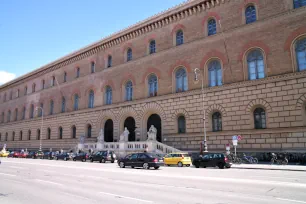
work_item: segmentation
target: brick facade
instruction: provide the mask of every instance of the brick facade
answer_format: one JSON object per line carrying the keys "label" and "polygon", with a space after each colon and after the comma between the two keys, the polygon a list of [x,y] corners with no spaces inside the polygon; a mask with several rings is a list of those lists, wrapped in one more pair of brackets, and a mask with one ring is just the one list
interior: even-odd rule
{"label": "brick facade", "polygon": [[[124,128],[124,122],[127,117],[134,117],[136,127],[140,128],[140,135],[135,139],[146,140],[147,120],[151,114],[159,114],[161,121],[162,141],[179,149],[195,150],[199,148],[199,144],[203,139],[203,114],[201,88],[201,83],[194,83],[194,68],[199,68],[204,74],[205,108],[209,149],[224,149],[225,145],[230,142],[232,135],[240,134],[244,137],[239,148],[247,150],[300,150],[306,147],[306,71],[298,72],[293,44],[299,39],[306,37],[306,6],[294,10],[291,0],[272,1],[262,0],[247,1],[239,0],[197,1],[193,0],[181,5],[133,26],[15,80],[0,87],[0,114],[5,113],[4,122],[0,123],[1,142],[12,148],[35,148],[39,146],[36,133],[41,127],[41,117],[29,118],[31,104],[37,107],[40,103],[44,103],[44,127],[41,132],[44,148],[70,148],[76,144],[79,136],[86,133],[87,124],[92,124],[92,137],[86,141],[94,141],[100,130],[108,119],[112,119],[114,126],[114,140],[118,140]],[[246,59],[247,53],[255,48],[261,50],[264,56],[265,79],[248,80],[248,71]],[[220,60],[222,68],[223,86],[209,87],[208,63],[214,59]],[[188,83],[188,91],[176,94],[175,71],[180,67],[184,67],[187,73]],[[253,112],[258,106],[266,111],[266,129],[255,129]],[[253,3],[257,10],[257,22],[245,25],[244,8]],[[153,73],[158,77],[158,91],[156,97],[148,97],[148,76]],[[217,111],[222,114],[222,132],[212,132],[212,114]],[[220,19],[222,26],[217,22],[217,35],[207,36],[206,21],[212,18]],[[125,102],[125,84],[129,79],[133,84],[133,101]],[[184,114],[186,121],[186,133],[178,135],[177,117]],[[180,28],[184,33],[184,45],[174,46],[174,36]],[[105,105],[105,86],[112,87],[112,105]],[[89,109],[87,104],[90,90],[95,92],[94,108]],[[156,42],[156,53],[148,55],[148,44],[153,38]],[[76,92],[80,98],[78,111],[73,111],[73,99]],[[133,60],[126,63],[126,51],[130,47],[133,51]],[[66,112],[61,114],[61,102],[63,96],[66,100]],[[49,102],[54,100],[54,114],[49,116]],[[112,55],[112,67],[106,68],[108,55]],[[72,138],[72,128],[75,124],[77,131],[77,138]],[[54,75],[59,84],[52,87],[51,81]],[[22,108],[26,106],[26,118],[22,120]],[[63,139],[59,139],[59,127],[63,127]],[[91,74],[91,62],[95,62],[95,73]],[[47,139],[47,128],[51,128],[51,140]],[[15,108],[18,108],[18,120],[14,121]],[[11,111],[11,122],[7,122],[8,109]],[[80,77],[76,78],[76,68],[80,68]],[[28,93],[24,95],[24,86],[28,86]],[[67,82],[64,82],[64,72],[67,72]],[[32,94],[32,86],[35,82],[36,90]],[[31,130],[31,140],[28,140],[28,130]],[[41,89],[42,80],[45,80],[45,88]],[[8,100],[12,91],[14,99]],[[4,140],[7,132],[9,141]],[[15,131],[15,141],[11,140]],[[23,136],[20,142],[20,130]],[[19,97],[15,96],[18,89]]]}

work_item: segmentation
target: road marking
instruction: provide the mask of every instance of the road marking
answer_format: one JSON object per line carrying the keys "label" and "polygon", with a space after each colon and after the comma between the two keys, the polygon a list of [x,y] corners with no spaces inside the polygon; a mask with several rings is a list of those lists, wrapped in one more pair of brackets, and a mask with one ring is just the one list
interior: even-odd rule
{"label": "road marking", "polygon": [[89,200],[95,202],[96,202],[98,201],[90,198],[88,198],[74,194],[64,192],[64,194],[69,195],[67,196],[72,196],[78,198]]}
{"label": "road marking", "polygon": [[44,180],[36,179],[35,180],[35,181],[45,183],[56,185],[63,186],[63,184],[58,183]]}
{"label": "road marking", "polygon": [[275,198],[278,200],[288,201],[293,202],[300,203],[304,203],[305,204],[306,202],[304,201],[295,200],[289,199],[279,198]]}
{"label": "road marking", "polygon": [[27,169],[27,168],[16,166],[8,166],[9,168],[22,169]]}
{"label": "road marking", "polygon": [[13,177],[18,175],[8,174],[4,173],[0,173],[0,175],[10,176]]}
{"label": "road marking", "polygon": [[139,202],[153,203],[153,201],[146,200],[134,198],[120,195],[110,193],[104,192],[99,192],[99,194],[101,194],[113,196],[119,198],[123,198],[132,200],[141,201]]}
{"label": "road marking", "polygon": [[22,182],[10,179],[2,179],[10,182],[13,182],[24,185],[27,185],[27,183]]}

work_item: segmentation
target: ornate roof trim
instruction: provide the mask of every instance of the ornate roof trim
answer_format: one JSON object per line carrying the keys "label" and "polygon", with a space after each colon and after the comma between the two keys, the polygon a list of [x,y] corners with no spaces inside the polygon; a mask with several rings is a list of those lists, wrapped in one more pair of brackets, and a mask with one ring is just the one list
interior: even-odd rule
{"label": "ornate roof trim", "polygon": [[73,63],[89,56],[93,55],[102,50],[105,50],[112,47],[127,41],[135,38],[139,36],[173,23],[179,20],[195,14],[206,10],[224,3],[231,0],[188,0],[176,6],[175,6],[137,23],[117,32],[105,37],[102,39],[87,46],[69,54],[61,58],[43,66],[33,71],[15,79],[1,86],[0,85],[0,89],[5,88],[13,84],[20,82],[25,79],[33,77],[37,74],[41,75],[55,70],[67,65]]}

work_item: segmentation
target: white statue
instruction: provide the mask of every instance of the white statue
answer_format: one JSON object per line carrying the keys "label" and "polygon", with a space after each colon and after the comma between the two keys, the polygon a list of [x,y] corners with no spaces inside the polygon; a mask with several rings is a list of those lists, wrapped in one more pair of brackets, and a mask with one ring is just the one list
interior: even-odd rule
{"label": "white statue", "polygon": [[97,137],[98,143],[103,143],[104,141],[104,131],[102,127],[99,133],[99,136]]}
{"label": "white statue", "polygon": [[120,136],[120,141],[123,142],[121,141],[127,142],[128,140],[129,132],[127,128],[126,129],[126,126],[124,131]]}
{"label": "white statue", "polygon": [[148,132],[147,131],[148,139],[146,140],[154,140],[155,142],[156,138],[157,130],[152,124],[151,126]]}
{"label": "white statue", "polygon": [[85,140],[85,136],[80,136],[80,144],[84,144]]}

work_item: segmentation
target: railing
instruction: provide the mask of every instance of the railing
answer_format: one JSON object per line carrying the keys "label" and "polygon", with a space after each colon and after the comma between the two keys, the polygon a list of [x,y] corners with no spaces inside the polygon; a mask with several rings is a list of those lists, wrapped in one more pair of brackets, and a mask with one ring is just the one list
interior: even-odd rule
{"label": "railing", "polygon": [[127,144],[128,150],[145,150],[148,146],[146,141],[142,141],[144,142],[128,142],[128,146]]}
{"label": "railing", "polygon": [[177,152],[181,152],[181,151],[175,148],[164,144],[159,142],[155,142],[157,143],[156,149],[162,152],[167,154],[170,153]]}
{"label": "railing", "polygon": [[104,149],[107,150],[114,150],[119,149],[119,143],[117,142],[109,142],[104,144]]}
{"label": "railing", "polygon": [[96,149],[96,143],[85,143],[84,145],[84,149]]}

